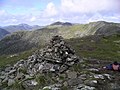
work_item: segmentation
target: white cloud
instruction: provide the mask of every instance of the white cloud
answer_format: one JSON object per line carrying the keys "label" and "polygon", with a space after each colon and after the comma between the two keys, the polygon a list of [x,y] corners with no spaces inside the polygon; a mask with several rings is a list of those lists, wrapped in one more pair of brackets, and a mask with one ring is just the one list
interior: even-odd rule
{"label": "white cloud", "polygon": [[50,21],[53,22],[56,20],[54,18],[50,18]]}
{"label": "white cloud", "polygon": [[100,21],[105,21],[114,22],[112,21],[116,22],[119,22],[120,20],[120,15],[116,14],[117,15],[105,16],[101,15],[100,13],[98,13],[94,14],[92,17],[91,16],[87,22]]}
{"label": "white cloud", "polygon": [[57,15],[57,13],[58,13],[56,8],[54,4],[54,3],[51,2],[47,4],[49,5],[46,6],[46,8],[43,13],[43,17],[51,17]]}
{"label": "white cloud", "polygon": [[115,5],[117,1],[115,0],[61,0],[61,6],[64,13],[67,12],[82,13],[93,13],[103,11],[108,11],[113,10],[117,8],[119,8]]}
{"label": "white cloud", "polygon": [[15,19],[11,19],[11,22],[17,22],[19,20]]}
{"label": "white cloud", "polygon": [[[14,24],[25,23],[33,25],[34,24],[44,25],[52,23],[56,21],[70,22],[77,23],[85,23],[93,21],[103,20],[116,22],[120,22],[120,15],[118,5],[119,4],[115,2],[118,0],[61,0],[61,3],[56,5],[56,3],[51,0],[48,1],[51,2],[47,4],[44,9],[40,9],[36,7],[32,7],[28,9],[28,12],[24,13],[17,13],[15,14],[9,11],[8,12],[3,9],[4,10],[0,10],[0,21],[4,21],[0,23],[2,25]],[[46,2],[44,0],[42,1]]]}
{"label": "white cloud", "polygon": [[34,16],[29,20],[32,22],[36,21],[36,17]]}
{"label": "white cloud", "polygon": [[0,16],[7,14],[6,13],[6,11],[4,10],[0,10]]}

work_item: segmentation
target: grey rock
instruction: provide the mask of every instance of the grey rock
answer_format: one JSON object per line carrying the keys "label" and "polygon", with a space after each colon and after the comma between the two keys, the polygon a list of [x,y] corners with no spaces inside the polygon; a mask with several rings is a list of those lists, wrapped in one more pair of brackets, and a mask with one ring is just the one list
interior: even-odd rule
{"label": "grey rock", "polygon": [[86,80],[87,79],[87,75],[85,74],[83,74],[77,77],[83,79],[81,80]]}
{"label": "grey rock", "polygon": [[98,83],[97,80],[87,80],[83,82],[86,84],[86,85],[95,87],[97,84]]}
{"label": "grey rock", "polygon": [[27,80],[23,82],[23,87],[29,90],[33,90],[33,89],[38,83],[34,80]]}
{"label": "grey rock", "polygon": [[4,75],[5,76],[0,76],[0,79],[5,79],[6,76]]}
{"label": "grey rock", "polygon": [[75,64],[75,62],[67,62],[66,65],[71,66]]}
{"label": "grey rock", "polygon": [[51,69],[53,65],[50,63],[45,63],[43,67],[43,70],[50,70]]}
{"label": "grey rock", "polygon": [[39,71],[43,69],[44,65],[42,64],[40,64],[38,69]]}
{"label": "grey rock", "polygon": [[77,72],[73,71],[68,71],[67,74],[68,78],[73,79],[73,78],[77,78]]}
{"label": "grey rock", "polygon": [[16,72],[16,70],[11,70],[11,72],[10,70],[8,74],[11,74]]}
{"label": "grey rock", "polygon": [[60,84],[54,84],[52,85],[43,87],[43,89],[42,90],[50,89],[51,90],[62,90],[60,89],[62,85]]}
{"label": "grey rock", "polygon": [[89,69],[91,71],[97,71],[98,72],[100,70],[93,68]]}
{"label": "grey rock", "polygon": [[1,76],[6,74],[6,72],[5,71],[1,71]]}
{"label": "grey rock", "polygon": [[59,70],[60,73],[62,73],[68,69],[68,66],[64,65],[62,65]]}
{"label": "grey rock", "polygon": [[103,75],[106,76],[110,81],[112,79],[111,76],[112,75],[106,74]]}
{"label": "grey rock", "polygon": [[74,59],[70,58],[65,59],[69,62],[74,61],[72,60]]}
{"label": "grey rock", "polygon": [[5,70],[5,72],[10,72],[8,71],[12,70],[12,67],[6,67]]}
{"label": "grey rock", "polygon": [[14,78],[18,80],[25,79],[25,75],[21,72],[16,74],[18,75]]}
{"label": "grey rock", "polygon": [[8,82],[8,86],[10,86],[14,84],[15,82],[15,80],[13,79],[9,79]]}
{"label": "grey rock", "polygon": [[60,67],[59,65],[53,65],[51,69],[49,70],[53,72],[58,72]]}
{"label": "grey rock", "polygon": [[25,75],[25,79],[31,79],[34,78],[29,75]]}
{"label": "grey rock", "polygon": [[55,72],[57,70],[54,69],[54,65],[50,70],[51,72]]}
{"label": "grey rock", "polygon": [[14,77],[15,79],[15,75],[13,74],[8,76],[10,77],[9,78],[13,79]]}
{"label": "grey rock", "polygon": [[6,76],[4,80],[1,82],[3,83],[7,82],[9,78]]}
{"label": "grey rock", "polygon": [[87,86],[83,84],[79,84],[77,88],[73,89],[76,90],[95,90],[95,87],[93,87]]}
{"label": "grey rock", "polygon": [[53,50],[49,48],[48,51],[48,52],[52,52]]}
{"label": "grey rock", "polygon": [[95,73],[94,78],[99,79],[104,79],[104,76],[100,74],[96,74]]}
{"label": "grey rock", "polygon": [[59,74],[60,77],[67,78],[67,77],[66,73],[62,73],[64,74]]}
{"label": "grey rock", "polygon": [[79,84],[82,84],[83,82],[84,81],[79,78],[72,78],[74,79],[69,79],[68,81],[68,85],[71,86],[75,86]]}
{"label": "grey rock", "polygon": [[0,79],[0,87],[2,84],[2,79]]}
{"label": "grey rock", "polygon": [[68,84],[66,80],[63,84],[64,86],[68,86]]}
{"label": "grey rock", "polygon": [[38,83],[34,80],[32,80],[31,83],[32,85],[36,86]]}
{"label": "grey rock", "polygon": [[50,90],[53,89],[49,86],[45,86],[45,88],[44,86],[42,90],[46,90],[46,89]]}

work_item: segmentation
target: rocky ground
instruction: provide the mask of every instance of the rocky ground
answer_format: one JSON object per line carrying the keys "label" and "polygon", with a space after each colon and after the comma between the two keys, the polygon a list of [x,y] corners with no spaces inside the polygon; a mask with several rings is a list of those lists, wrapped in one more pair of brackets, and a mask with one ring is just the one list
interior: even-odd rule
{"label": "rocky ground", "polygon": [[108,64],[113,63],[109,61],[108,61],[84,58],[79,58],[79,57],[75,55],[75,51],[71,49],[71,47],[64,41],[62,37],[58,36],[54,36],[49,43],[46,48],[37,51],[31,56],[29,56],[27,60],[21,60],[12,66],[10,65],[6,66],[6,68],[2,69],[0,69],[0,90],[120,90],[120,74],[119,72],[104,70],[103,71],[102,67]]}

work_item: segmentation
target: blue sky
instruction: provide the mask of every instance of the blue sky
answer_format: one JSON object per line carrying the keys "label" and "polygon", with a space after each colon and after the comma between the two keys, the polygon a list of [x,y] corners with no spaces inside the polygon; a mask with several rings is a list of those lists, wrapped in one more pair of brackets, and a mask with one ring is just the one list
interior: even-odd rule
{"label": "blue sky", "polygon": [[56,21],[70,22],[77,23],[85,23],[102,20],[112,22],[120,22],[120,13],[119,0],[0,0],[0,26],[12,25],[15,24],[26,23],[32,25],[46,25],[52,23]]}

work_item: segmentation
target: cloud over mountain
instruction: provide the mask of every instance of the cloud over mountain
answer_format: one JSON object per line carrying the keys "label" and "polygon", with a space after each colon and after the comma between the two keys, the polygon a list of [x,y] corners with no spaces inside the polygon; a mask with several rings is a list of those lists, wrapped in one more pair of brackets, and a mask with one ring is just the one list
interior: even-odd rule
{"label": "cloud over mountain", "polygon": [[118,22],[120,21],[119,16],[120,16],[119,9],[119,0],[45,0],[35,1],[29,0],[25,0],[24,4],[23,1],[24,0],[11,0],[13,1],[7,0],[9,1],[0,2],[1,4],[2,2],[2,8],[0,8],[0,21],[2,21],[0,24],[0,25],[17,24],[21,23],[36,24],[44,25],[49,24],[56,21],[69,21],[77,23],[85,23],[91,21],[105,20],[106,21]]}

